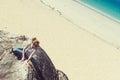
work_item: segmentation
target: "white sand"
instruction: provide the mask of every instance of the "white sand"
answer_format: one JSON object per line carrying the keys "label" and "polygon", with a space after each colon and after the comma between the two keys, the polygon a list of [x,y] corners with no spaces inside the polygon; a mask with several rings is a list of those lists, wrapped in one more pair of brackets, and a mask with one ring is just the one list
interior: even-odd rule
{"label": "white sand", "polygon": [[[120,72],[120,51],[112,46],[94,36],[87,32],[79,28],[75,25],[70,22],[56,12],[44,5],[38,0],[0,0],[0,29],[4,29],[12,33],[17,34],[23,34],[27,35],[31,37],[36,36],[40,39],[41,45],[45,50],[51,58],[56,67],[57,68],[65,72],[68,76],[70,80],[120,80],[119,74]],[[83,27],[83,23],[88,23],[93,25],[93,23],[88,21],[84,22],[84,18],[86,20],[87,15],[86,17],[85,15],[81,13],[83,21],[80,21],[80,23]],[[97,21],[94,21],[95,25],[94,26],[98,25],[98,16],[100,19],[100,15],[91,15],[92,17],[96,17]],[[114,22],[112,21],[110,22],[108,21],[103,24],[101,24],[105,26],[108,22],[111,25],[118,25]],[[93,12],[89,14],[94,14],[94,12]],[[65,16],[70,19],[69,16]],[[69,2],[69,0],[65,1]],[[74,7],[73,5],[70,7]],[[71,20],[73,20],[74,21],[72,17]],[[65,0],[60,0],[63,1]]]}
{"label": "white sand", "polygon": [[105,40],[111,44],[117,47],[120,47],[120,36],[119,38],[120,32],[120,21],[116,20],[119,22],[116,22],[112,20],[107,17],[104,16],[106,15],[102,15],[98,13],[96,13],[98,12],[91,10],[95,8],[89,9],[91,8],[86,7],[84,3],[80,2],[80,4],[79,4],[73,0],[43,0],[45,4],[50,5],[53,7],[54,7],[61,12],[62,12],[63,15],[69,19],[69,21],[73,22],[74,24],[78,25],[79,28],[82,28],[98,36],[104,40]]}

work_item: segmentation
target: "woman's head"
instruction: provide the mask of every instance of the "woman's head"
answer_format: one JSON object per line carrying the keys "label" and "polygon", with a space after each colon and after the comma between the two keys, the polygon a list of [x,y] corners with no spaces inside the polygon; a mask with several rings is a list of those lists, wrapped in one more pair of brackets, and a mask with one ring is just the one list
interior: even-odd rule
{"label": "woman's head", "polygon": [[39,41],[37,39],[32,42],[35,47],[38,47],[39,45]]}
{"label": "woman's head", "polygon": [[38,47],[39,46],[39,42],[35,36],[34,38],[33,36],[32,41],[33,46]]}

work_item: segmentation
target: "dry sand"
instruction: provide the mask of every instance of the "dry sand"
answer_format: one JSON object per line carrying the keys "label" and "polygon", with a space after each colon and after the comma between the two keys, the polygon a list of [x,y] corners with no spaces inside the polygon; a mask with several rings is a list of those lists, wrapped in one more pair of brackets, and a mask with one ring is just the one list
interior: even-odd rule
{"label": "dry sand", "polygon": [[114,47],[101,40],[87,32],[81,29],[80,29],[73,24],[67,20],[61,15],[60,15],[55,11],[54,11],[43,4],[38,0],[0,0],[0,29],[3,29],[8,31],[12,33],[13,34],[24,34],[31,37],[36,36],[40,41],[41,46],[43,47],[50,57],[57,68],[65,72],[68,76],[70,80],[120,80],[119,74],[120,72],[120,51]]}

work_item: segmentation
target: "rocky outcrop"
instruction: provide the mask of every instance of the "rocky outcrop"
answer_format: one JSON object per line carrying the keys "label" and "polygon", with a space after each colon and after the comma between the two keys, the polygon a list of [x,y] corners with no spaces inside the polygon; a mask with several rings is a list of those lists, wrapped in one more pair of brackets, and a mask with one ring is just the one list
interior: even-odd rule
{"label": "rocky outcrop", "polygon": [[[32,65],[30,69],[32,68],[33,71],[31,72],[35,72],[32,74],[33,76],[34,74],[35,73],[36,75],[32,77],[37,79],[35,80],[58,80],[57,72],[52,62],[48,56],[47,55],[45,51],[40,47],[39,47],[36,52],[32,59],[31,58]],[[28,78],[30,79],[28,80],[34,80],[32,79]],[[31,76],[31,75],[28,75],[28,77]]]}
{"label": "rocky outcrop", "polygon": [[9,54],[10,50],[13,45],[18,45],[22,46],[25,40],[26,40],[28,39],[24,36],[8,37],[8,33],[5,32],[0,30],[0,80],[68,80],[67,76],[61,71],[56,69],[54,65],[49,57],[44,50],[40,47],[38,49],[36,52],[36,53],[31,60],[31,64],[28,66],[26,65],[26,61],[23,62],[19,60],[17,60],[16,56],[15,56],[11,54]]}
{"label": "rocky outcrop", "polygon": [[9,36],[8,38],[9,34],[7,32],[0,30],[0,80],[25,80],[28,78],[26,77],[28,73],[28,69],[26,65],[22,62],[17,60],[15,56],[11,54],[9,54],[10,50],[11,49],[13,45],[22,45],[22,44],[24,40],[20,40],[19,42],[14,38],[15,39],[11,39]]}

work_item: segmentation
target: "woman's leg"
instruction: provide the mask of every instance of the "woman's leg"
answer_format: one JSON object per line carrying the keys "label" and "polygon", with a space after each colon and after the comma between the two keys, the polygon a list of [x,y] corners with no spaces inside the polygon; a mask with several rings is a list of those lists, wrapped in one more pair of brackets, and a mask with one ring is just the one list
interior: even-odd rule
{"label": "woman's leg", "polygon": [[12,51],[13,52],[16,57],[17,55],[17,59],[20,60],[22,57],[22,52],[23,48],[18,46],[13,46]]}

